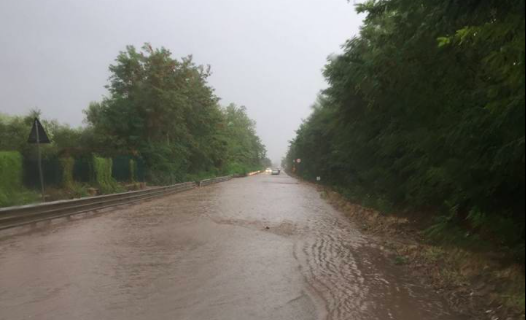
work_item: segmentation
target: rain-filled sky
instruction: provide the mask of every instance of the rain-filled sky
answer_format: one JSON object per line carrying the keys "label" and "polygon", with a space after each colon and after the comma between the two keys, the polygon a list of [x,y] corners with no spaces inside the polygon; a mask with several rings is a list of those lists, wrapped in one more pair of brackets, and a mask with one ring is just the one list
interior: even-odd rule
{"label": "rain-filled sky", "polygon": [[44,118],[55,119],[73,126],[83,125],[83,111],[91,101],[99,101],[106,93],[105,85],[109,76],[108,67],[127,45],[141,46],[147,41],[155,47],[167,47],[177,58],[192,54],[197,64],[211,64],[213,72],[210,82],[225,105],[231,103],[246,106],[251,117],[257,121],[259,134],[267,146],[271,159],[277,162],[284,156],[295,131],[308,115],[319,91],[327,86],[321,73],[329,55],[340,52],[342,43],[358,33],[362,18],[355,13],[354,6],[346,0],[0,0],[0,113],[25,114],[31,109],[40,108]]}

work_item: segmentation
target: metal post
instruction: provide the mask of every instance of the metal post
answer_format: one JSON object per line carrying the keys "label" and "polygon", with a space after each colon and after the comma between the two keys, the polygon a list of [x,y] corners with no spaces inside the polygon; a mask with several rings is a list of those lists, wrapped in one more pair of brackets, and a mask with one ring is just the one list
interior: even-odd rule
{"label": "metal post", "polygon": [[37,142],[38,156],[38,162],[40,179],[42,196],[43,201],[45,202],[45,193],[44,180],[42,166],[42,159],[40,142],[39,129],[38,121],[36,120],[35,119],[36,133]]}

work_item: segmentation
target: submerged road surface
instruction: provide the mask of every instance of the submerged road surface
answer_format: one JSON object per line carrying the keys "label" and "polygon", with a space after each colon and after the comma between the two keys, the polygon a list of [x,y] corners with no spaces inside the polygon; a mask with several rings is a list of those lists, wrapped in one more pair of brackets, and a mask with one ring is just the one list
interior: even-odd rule
{"label": "submerged road surface", "polygon": [[314,188],[289,177],[264,175],[233,181],[93,216],[62,223],[56,223],[19,235],[0,234],[0,320],[36,319],[41,320],[320,320],[456,320],[433,294],[417,286],[386,258],[344,217],[325,202]]}

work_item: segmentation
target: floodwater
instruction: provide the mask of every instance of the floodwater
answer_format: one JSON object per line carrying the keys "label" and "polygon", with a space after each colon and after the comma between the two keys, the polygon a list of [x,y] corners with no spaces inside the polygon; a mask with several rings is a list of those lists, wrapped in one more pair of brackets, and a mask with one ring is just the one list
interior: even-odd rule
{"label": "floodwater", "polygon": [[0,320],[38,319],[45,320],[295,320],[457,320],[433,293],[419,286],[388,259],[344,217],[324,201],[315,189],[290,177],[263,175],[229,182],[149,202],[79,219],[46,225],[20,234],[0,234]]}

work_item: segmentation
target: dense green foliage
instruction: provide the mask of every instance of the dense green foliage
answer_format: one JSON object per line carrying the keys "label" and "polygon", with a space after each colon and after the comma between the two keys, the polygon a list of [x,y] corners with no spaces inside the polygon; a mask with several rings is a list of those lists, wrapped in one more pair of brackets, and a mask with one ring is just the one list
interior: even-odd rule
{"label": "dense green foliage", "polygon": [[93,165],[94,183],[99,189],[102,194],[110,194],[114,193],[123,192],[124,190],[117,182],[117,181],[113,179],[112,174],[113,163],[111,159],[104,158],[96,156],[93,156],[93,160],[92,165]]}
{"label": "dense green foliage", "polygon": [[[62,125],[56,121],[52,121],[42,120],[43,125],[52,141],[51,145],[42,145],[42,151],[44,159],[60,157],[66,157],[70,155],[79,155],[84,153],[89,154],[93,146],[91,134],[90,130],[78,129],[74,129],[66,125]],[[26,116],[9,116],[0,114],[0,151],[15,151],[20,152],[25,159],[36,159],[37,154],[35,146],[27,143],[27,140],[32,127],[34,118],[41,116],[41,112],[37,110],[31,112]]]}
{"label": "dense green foliage", "polygon": [[[394,208],[431,209],[441,208],[448,213],[442,225],[466,226],[510,246],[524,245],[525,139],[525,1],[519,0],[377,0],[358,6],[358,11],[368,14],[360,36],[347,42],[342,55],[330,59],[324,73],[330,86],[320,97],[311,116],[300,128],[287,157],[287,166],[297,166],[298,174],[310,179],[320,176],[328,183],[343,189],[355,200],[387,210]],[[292,162],[299,157],[303,161],[298,165]]]}
{"label": "dense green foliage", "polygon": [[0,207],[10,206],[17,204],[24,204],[36,201],[36,195],[25,190],[22,185],[22,177],[23,173],[22,168],[22,156],[17,152],[0,152]]}
{"label": "dense green foliage", "polygon": [[219,99],[207,82],[211,69],[196,65],[190,57],[179,60],[173,59],[170,52],[165,49],[154,50],[151,46],[145,45],[142,52],[138,52],[134,47],[128,47],[127,51],[120,54],[115,64],[109,68],[112,74],[108,88],[111,95],[100,103],[93,103],[86,112],[88,121],[100,154],[111,155],[116,152],[139,155],[146,161],[150,170],[150,180],[160,183],[185,180],[194,175],[213,175],[229,173],[229,168],[233,166],[251,167],[260,165],[266,157],[266,152],[255,132],[254,123],[248,118],[244,109],[233,106],[223,109],[219,105]]}
{"label": "dense green foliage", "polygon": [[4,202],[8,200],[4,198],[8,191],[12,189],[22,188],[22,158],[20,154],[16,152],[0,152],[0,175],[2,178],[0,181],[0,193],[2,198],[0,201]]}
{"label": "dense green foliage", "polygon": [[266,155],[265,148],[256,133],[255,122],[248,117],[244,107],[239,108],[234,105],[230,105],[223,110],[225,126],[221,133],[222,137],[221,140],[225,142],[226,151],[223,163],[226,169],[229,174],[237,174],[241,175],[258,170],[261,170],[262,166],[268,165],[269,160],[265,159]]}
{"label": "dense green foliage", "polygon": [[[146,44],[141,52],[130,46],[117,57],[115,64],[110,67],[109,95],[101,103],[92,103],[85,112],[88,128],[73,129],[54,121],[41,120],[53,143],[42,146],[45,173],[63,187],[72,191],[84,188],[79,182],[85,183],[88,170],[95,175],[91,182],[106,194],[120,189],[115,181],[115,175],[123,182],[147,181],[154,184],[165,184],[210,178],[221,175],[242,174],[260,169],[270,162],[266,157],[266,150],[256,133],[255,124],[248,116],[245,108],[233,105],[223,108],[208,81],[211,68],[196,65],[190,56],[179,60],[173,59],[167,49],[155,49]],[[36,147],[26,143],[34,118],[41,115],[40,111],[32,111],[27,117],[12,117],[0,114],[0,151],[19,151],[27,163],[36,161]],[[38,179],[32,162],[28,179],[33,186]],[[112,177],[111,159],[118,160],[114,166],[117,171]]]}

